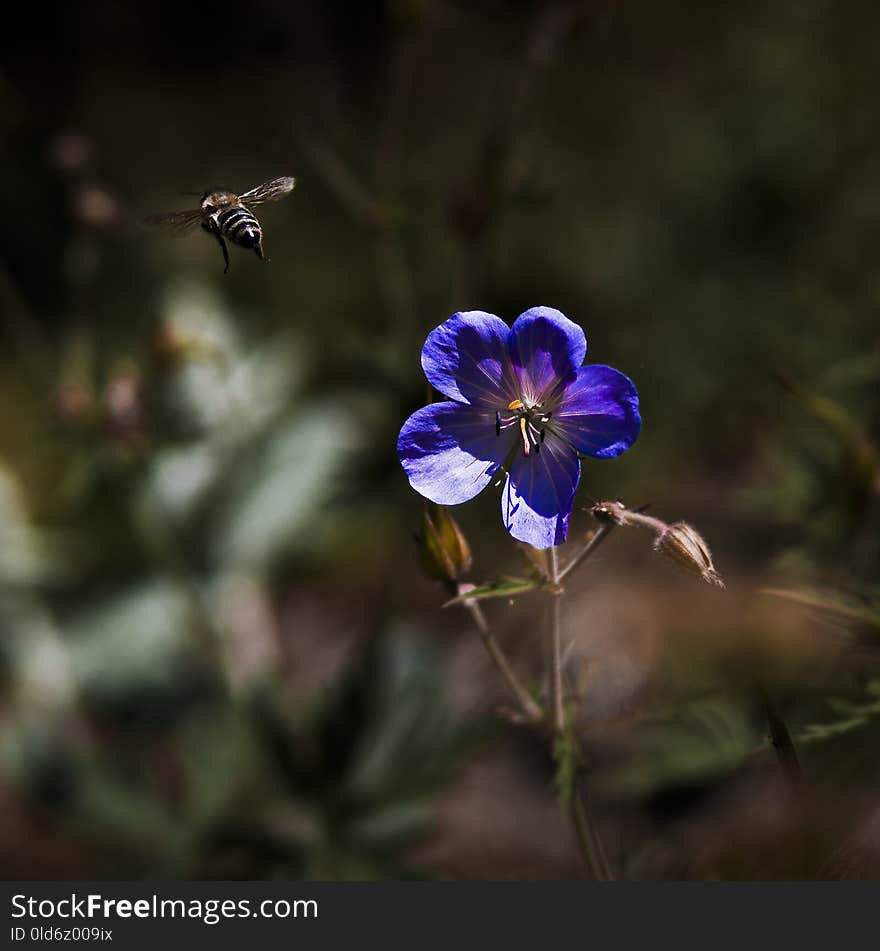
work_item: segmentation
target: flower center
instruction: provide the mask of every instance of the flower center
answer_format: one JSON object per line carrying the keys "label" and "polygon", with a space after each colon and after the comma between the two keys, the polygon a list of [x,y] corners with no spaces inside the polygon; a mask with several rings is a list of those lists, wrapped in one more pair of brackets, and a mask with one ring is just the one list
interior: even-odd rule
{"label": "flower center", "polygon": [[544,412],[540,403],[526,404],[520,399],[514,399],[509,403],[505,415],[500,411],[496,411],[495,435],[500,436],[502,431],[515,425],[519,426],[524,455],[529,456],[532,451],[539,453],[546,434],[546,427],[552,417],[552,412]]}

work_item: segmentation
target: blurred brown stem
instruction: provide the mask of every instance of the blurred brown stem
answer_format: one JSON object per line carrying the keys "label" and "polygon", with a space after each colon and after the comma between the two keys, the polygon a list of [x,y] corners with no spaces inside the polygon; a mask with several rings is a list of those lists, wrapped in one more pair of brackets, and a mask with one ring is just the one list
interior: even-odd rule
{"label": "blurred brown stem", "polygon": [[591,556],[601,543],[611,532],[615,526],[613,523],[603,523],[595,531],[585,545],[566,565],[559,574],[558,579],[560,583],[576,568],[584,561]]}
{"label": "blurred brown stem", "polygon": [[[555,757],[558,740],[565,735],[566,728],[562,689],[560,594],[555,594],[553,604],[552,668],[554,681],[552,716],[549,720],[545,712],[519,680],[511,664],[493,635],[480,604],[475,601],[462,602],[471,615],[490,656],[517,701],[520,718],[550,742]],[[592,820],[578,774],[566,810],[571,820],[582,859],[594,878],[601,881],[614,880],[597,828]],[[558,572],[558,560],[554,549],[551,558],[551,570],[554,577],[561,577]]]}
{"label": "blurred brown stem", "polygon": [[512,81],[504,86],[504,96],[491,100],[491,117],[487,122],[487,131],[479,150],[470,180],[449,198],[449,227],[452,235],[455,260],[452,284],[452,311],[466,306],[478,292],[494,229],[505,204],[526,176],[537,148],[533,127],[541,113],[539,106],[543,79],[554,60],[554,56],[569,34],[575,22],[579,5],[576,0],[539,4],[534,19],[527,33],[525,48],[518,53]]}
{"label": "blurred brown stem", "polygon": [[766,714],[770,738],[782,773],[790,792],[794,795],[799,794],[803,786],[804,776],[795,745],[783,717],[779,711],[767,690],[761,685],[759,692]]}
{"label": "blurred brown stem", "polygon": [[581,853],[597,881],[613,881],[614,877],[600,838],[590,815],[585,796],[579,785],[571,804],[571,815],[573,824],[578,840]]}
{"label": "blurred brown stem", "polygon": [[37,318],[26,301],[12,274],[4,262],[0,262],[0,325],[35,386],[45,391],[55,386],[55,354]]}
{"label": "blurred brown stem", "polygon": [[335,150],[314,130],[300,133],[297,138],[299,147],[327,188],[347,211],[353,220],[366,227],[381,227],[384,216],[382,206],[356,178]]}
{"label": "blurred brown stem", "polygon": [[416,311],[415,298],[406,264],[398,228],[388,202],[379,200],[357,179],[338,154],[317,132],[309,131],[298,136],[298,143],[316,173],[354,220],[372,232],[372,248],[377,282],[389,320],[401,332],[411,331]]}

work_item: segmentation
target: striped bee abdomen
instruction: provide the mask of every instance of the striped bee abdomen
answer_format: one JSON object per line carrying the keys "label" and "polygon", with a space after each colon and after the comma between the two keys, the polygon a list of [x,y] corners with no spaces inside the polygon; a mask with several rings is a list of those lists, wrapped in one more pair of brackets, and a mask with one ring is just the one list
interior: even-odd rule
{"label": "striped bee abdomen", "polygon": [[223,211],[217,219],[221,234],[229,240],[241,247],[248,249],[259,249],[262,239],[262,233],[261,228],[255,216],[243,205],[236,205]]}

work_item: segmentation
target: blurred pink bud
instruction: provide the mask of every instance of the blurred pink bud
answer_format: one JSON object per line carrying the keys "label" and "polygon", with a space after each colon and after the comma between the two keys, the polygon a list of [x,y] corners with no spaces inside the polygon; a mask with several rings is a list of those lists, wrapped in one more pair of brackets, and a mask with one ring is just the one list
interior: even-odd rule
{"label": "blurred pink bud", "polygon": [[50,143],[48,155],[50,164],[60,171],[67,173],[74,173],[81,172],[90,165],[94,156],[94,145],[91,139],[80,133],[71,131],[58,134]]}
{"label": "blurred pink bud", "polygon": [[67,422],[79,422],[89,415],[93,407],[94,401],[92,391],[78,380],[70,379],[60,381],[55,396],[55,403],[58,414]]}
{"label": "blurred pink bud", "polygon": [[119,224],[122,217],[121,210],[117,202],[110,192],[98,185],[84,185],[75,190],[72,201],[72,209],[74,217],[81,223],[90,227],[102,229],[111,228]]}
{"label": "blurred pink bud", "polygon": [[116,372],[107,382],[103,396],[106,425],[110,432],[129,441],[139,441],[143,435],[143,381],[140,372],[135,368],[127,368]]}

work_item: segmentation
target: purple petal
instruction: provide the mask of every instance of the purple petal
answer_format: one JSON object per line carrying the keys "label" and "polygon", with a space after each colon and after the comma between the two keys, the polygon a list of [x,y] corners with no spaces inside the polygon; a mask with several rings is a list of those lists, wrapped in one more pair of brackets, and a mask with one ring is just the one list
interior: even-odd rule
{"label": "purple petal", "polygon": [[605,365],[589,365],[579,369],[575,380],[566,387],[561,404],[553,416],[552,426],[580,452],[599,458],[610,458],[620,455],[632,445],[638,436],[641,424],[638,394],[632,381],[619,371]]}
{"label": "purple petal", "polygon": [[583,329],[557,310],[546,307],[537,307],[526,311],[517,318],[509,332],[508,345],[511,358],[520,381],[524,401],[532,404],[545,403],[562,381],[571,376],[584,361],[587,345]]}
{"label": "purple petal", "polygon": [[471,499],[490,483],[510,447],[510,439],[496,436],[494,412],[455,402],[439,402],[423,407],[410,416],[401,429],[398,440],[398,455],[412,487],[425,498],[442,505],[458,504]]}
{"label": "purple petal", "polygon": [[514,538],[543,550],[565,542],[574,495],[580,476],[580,463],[575,451],[549,434],[539,453],[533,452],[527,457],[520,452],[513,461],[502,495],[502,515],[505,526]]}
{"label": "purple petal", "polygon": [[481,311],[457,312],[429,334],[422,351],[422,366],[428,380],[434,388],[448,398],[468,403],[498,406],[505,371],[508,325],[498,317]]}

